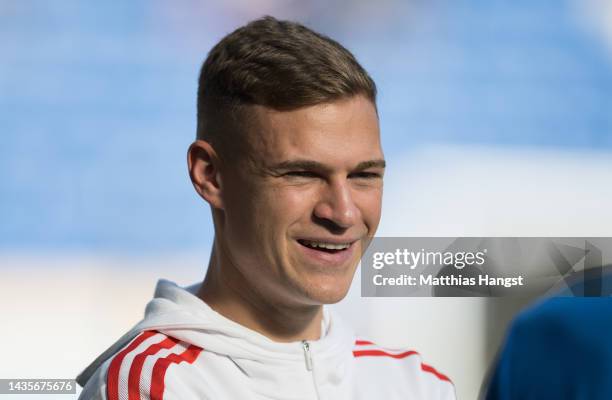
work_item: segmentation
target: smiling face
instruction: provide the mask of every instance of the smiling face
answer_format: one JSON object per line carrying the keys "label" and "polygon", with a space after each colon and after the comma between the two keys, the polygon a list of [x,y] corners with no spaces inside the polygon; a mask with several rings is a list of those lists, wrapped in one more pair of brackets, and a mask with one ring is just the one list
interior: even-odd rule
{"label": "smiling face", "polygon": [[347,293],[360,257],[370,238],[374,235],[380,219],[383,183],[384,159],[380,143],[378,119],[374,105],[364,97],[356,96],[348,99],[282,112],[255,106],[253,122],[249,130],[245,156],[231,166],[224,167],[220,174],[223,202],[222,217],[217,227],[217,239],[224,255],[237,270],[240,282],[233,283],[266,298],[270,302],[288,305],[312,305],[332,303],[341,300]]}

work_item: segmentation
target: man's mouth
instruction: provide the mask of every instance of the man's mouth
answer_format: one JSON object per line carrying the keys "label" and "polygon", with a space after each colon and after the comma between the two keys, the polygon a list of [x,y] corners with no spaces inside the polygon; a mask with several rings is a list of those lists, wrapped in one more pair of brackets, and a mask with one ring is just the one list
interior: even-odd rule
{"label": "man's mouth", "polygon": [[343,251],[347,249],[351,246],[351,243],[333,243],[317,241],[306,240],[302,239],[298,239],[297,242],[304,246],[312,249],[329,253],[335,253]]}

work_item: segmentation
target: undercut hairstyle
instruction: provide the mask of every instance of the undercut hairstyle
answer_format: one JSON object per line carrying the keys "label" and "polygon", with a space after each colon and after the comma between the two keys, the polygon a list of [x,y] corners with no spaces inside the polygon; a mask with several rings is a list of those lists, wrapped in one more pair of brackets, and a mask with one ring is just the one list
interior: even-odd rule
{"label": "undercut hairstyle", "polygon": [[197,102],[197,138],[209,142],[221,158],[232,159],[239,152],[244,140],[240,135],[250,127],[252,106],[257,105],[280,111],[289,111],[308,106],[330,102],[363,94],[376,108],[376,87],[373,80],[350,52],[337,42],[298,23],[279,20],[268,16],[249,23],[226,36],[210,50],[200,72]]}

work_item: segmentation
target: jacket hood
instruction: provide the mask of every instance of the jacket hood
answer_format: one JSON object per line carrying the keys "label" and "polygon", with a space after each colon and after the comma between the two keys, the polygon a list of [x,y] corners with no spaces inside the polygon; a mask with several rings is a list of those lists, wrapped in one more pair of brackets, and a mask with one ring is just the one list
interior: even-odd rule
{"label": "jacket hood", "polygon": [[[252,365],[264,363],[273,367],[277,366],[281,369],[290,370],[298,365],[305,366],[305,356],[302,341],[286,343],[275,342],[263,335],[226,318],[212,309],[195,295],[201,283],[182,288],[167,280],[160,280],[157,284],[154,297],[146,306],[144,318],[91,363],[76,379],[82,387],[103,363],[125,346],[140,333],[147,330],[156,330],[167,335],[217,354],[228,356],[242,368],[247,369]],[[321,339],[314,341],[309,341],[310,351],[316,363],[317,373],[341,379],[350,359],[355,338],[354,332],[336,315],[324,306]]]}

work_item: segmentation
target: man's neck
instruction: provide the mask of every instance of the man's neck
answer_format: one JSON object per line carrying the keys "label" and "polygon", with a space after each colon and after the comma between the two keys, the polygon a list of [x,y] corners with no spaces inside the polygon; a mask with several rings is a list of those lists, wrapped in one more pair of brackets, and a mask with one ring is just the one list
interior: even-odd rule
{"label": "man's neck", "polygon": [[245,281],[233,265],[224,264],[218,249],[213,249],[207,273],[203,283],[198,291],[197,296],[209,305],[216,312],[237,323],[262,334],[272,340],[278,342],[290,342],[304,340],[316,340],[320,338],[323,313],[321,305],[289,306],[270,301],[251,287],[240,283]]}

